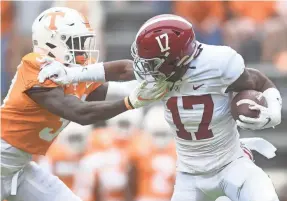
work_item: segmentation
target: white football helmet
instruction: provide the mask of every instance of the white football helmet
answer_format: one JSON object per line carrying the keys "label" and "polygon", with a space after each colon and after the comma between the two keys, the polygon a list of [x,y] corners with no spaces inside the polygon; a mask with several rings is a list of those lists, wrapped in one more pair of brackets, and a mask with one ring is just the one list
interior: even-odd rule
{"label": "white football helmet", "polygon": [[143,116],[143,110],[141,109],[133,109],[135,110],[130,110],[120,114],[115,117],[112,118],[107,121],[107,125],[109,126],[117,132],[116,137],[119,138],[125,139],[125,138],[130,136],[135,130],[140,128],[142,122]]}
{"label": "white football helmet", "polygon": [[34,52],[48,55],[54,58],[63,63],[68,64],[74,63],[75,64],[86,64],[95,63],[98,57],[99,52],[96,48],[96,36],[94,30],[90,26],[88,19],[83,15],[76,10],[64,7],[53,7],[42,12],[35,20],[32,26],[32,36]]}
{"label": "white football helmet", "polygon": [[154,144],[159,148],[164,148],[171,142],[172,138],[172,133],[170,128],[164,117],[164,108],[161,106],[155,106],[151,108],[150,108],[145,117],[143,123],[143,127],[147,133],[151,134],[152,135]]}

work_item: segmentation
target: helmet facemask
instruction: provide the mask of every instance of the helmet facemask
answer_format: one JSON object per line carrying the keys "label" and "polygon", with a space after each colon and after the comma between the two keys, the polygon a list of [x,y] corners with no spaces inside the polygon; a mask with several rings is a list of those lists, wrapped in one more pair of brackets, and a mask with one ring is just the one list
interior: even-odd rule
{"label": "helmet facemask", "polygon": [[91,34],[89,33],[87,34],[67,36],[69,35],[61,35],[61,39],[65,41],[64,42],[66,46],[69,53],[69,54],[65,55],[65,63],[72,64],[70,63],[77,64],[86,65],[90,64],[95,63],[98,61],[99,55],[99,50],[96,49],[96,38],[95,34]]}
{"label": "helmet facemask", "polygon": [[159,69],[165,61],[165,58],[159,58],[145,59],[138,56],[137,50],[135,42],[132,45],[131,50],[131,54],[134,59],[134,72],[142,79],[144,79],[150,82],[152,82],[160,80],[164,80],[166,79],[166,75],[160,72]]}
{"label": "helmet facemask", "polygon": [[[137,75],[142,79],[144,79],[150,82],[161,81],[166,81],[174,83],[182,79],[183,76],[186,72],[189,67],[189,63],[193,60],[196,52],[196,47],[194,48],[195,50],[192,55],[186,55],[180,58],[180,57],[174,59],[170,59],[169,56],[169,52],[166,52],[164,56],[149,59],[141,58],[139,56],[137,52],[137,48],[135,42],[134,42],[131,49],[132,55],[134,59],[134,70]],[[196,42],[194,45],[197,46]]]}

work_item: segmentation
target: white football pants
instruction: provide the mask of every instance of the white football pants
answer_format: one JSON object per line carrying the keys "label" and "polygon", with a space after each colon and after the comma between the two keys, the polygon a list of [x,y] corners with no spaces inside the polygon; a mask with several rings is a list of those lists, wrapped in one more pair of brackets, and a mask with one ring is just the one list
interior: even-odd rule
{"label": "white football pants", "polygon": [[35,162],[31,162],[31,155],[12,146],[3,140],[1,138],[1,200],[16,201],[81,201],[59,178],[55,176],[50,173],[45,171],[39,167]]}
{"label": "white football pants", "polygon": [[201,175],[193,175],[181,172],[177,172],[176,179],[172,201],[214,201],[221,196],[226,196],[233,201],[279,201],[279,200],[271,180],[263,170],[257,166],[247,157],[242,157],[227,165],[225,168],[218,172]]}

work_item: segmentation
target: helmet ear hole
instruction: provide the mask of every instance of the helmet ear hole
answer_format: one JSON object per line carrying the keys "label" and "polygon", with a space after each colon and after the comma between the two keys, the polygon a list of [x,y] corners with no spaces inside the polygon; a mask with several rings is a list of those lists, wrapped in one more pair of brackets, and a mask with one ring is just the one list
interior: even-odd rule
{"label": "helmet ear hole", "polygon": [[66,40],[66,36],[65,35],[61,35],[61,40]]}
{"label": "helmet ear hole", "polygon": [[70,56],[69,55],[65,55],[64,59],[66,60],[64,61],[69,61],[70,60]]}

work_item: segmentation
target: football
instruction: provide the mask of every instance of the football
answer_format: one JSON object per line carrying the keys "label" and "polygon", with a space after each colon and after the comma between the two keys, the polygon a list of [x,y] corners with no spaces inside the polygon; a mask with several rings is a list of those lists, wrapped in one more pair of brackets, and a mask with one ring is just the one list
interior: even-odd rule
{"label": "football", "polygon": [[252,100],[253,101],[260,105],[267,107],[267,103],[262,93],[254,90],[244,90],[246,91],[239,92],[233,99],[231,105],[231,113],[234,119],[237,120],[239,119],[239,115],[243,115],[247,117],[255,118],[259,117],[260,111],[256,110],[253,110],[249,109],[250,104],[252,104]]}

